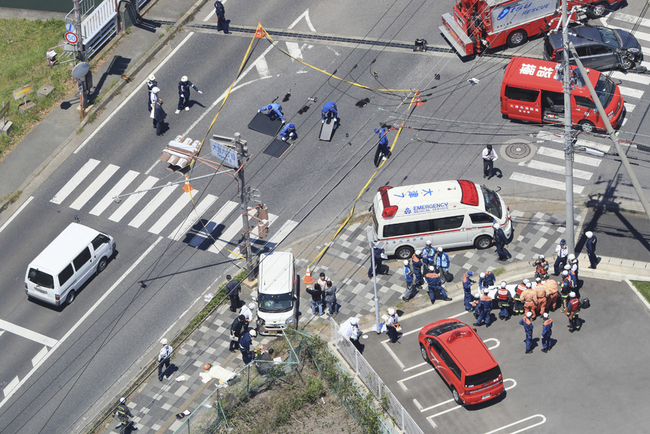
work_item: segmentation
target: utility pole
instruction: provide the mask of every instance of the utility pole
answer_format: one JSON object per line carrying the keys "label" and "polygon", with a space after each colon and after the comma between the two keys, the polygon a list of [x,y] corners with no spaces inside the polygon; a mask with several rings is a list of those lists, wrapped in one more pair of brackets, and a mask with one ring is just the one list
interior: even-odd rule
{"label": "utility pole", "polygon": [[376,275],[376,271],[374,253],[374,232],[371,226],[366,229],[367,238],[369,242],[370,253],[371,259],[371,264],[373,272],[374,297],[375,309],[376,323],[375,325],[377,334],[381,334],[379,315],[379,303],[377,290]]}
{"label": "utility pole", "polygon": [[[78,60],[84,63],[86,59],[82,36],[81,9],[79,0],[73,0],[73,6],[75,23],[75,27],[77,39],[77,46]],[[86,77],[78,80],[81,103],[81,117],[84,118],[84,111],[88,106],[88,89]],[[90,70],[87,74],[91,74]]]}
{"label": "utility pole", "polygon": [[568,21],[568,11],[567,0],[562,0],[562,23],[563,45],[563,73],[564,95],[564,141],[565,163],[566,217],[566,226],[565,239],[567,243],[569,252],[574,253],[575,242],[574,237],[574,209],[573,186],[573,144],[571,110],[571,79],[569,62]]}
{"label": "utility pole", "polygon": [[248,277],[249,282],[253,282],[253,268],[250,236],[248,201],[248,192],[245,185],[245,181],[244,170],[245,164],[248,160],[248,149],[246,145],[246,141],[241,140],[241,136],[238,132],[234,134],[235,144],[236,143],[239,162],[238,177],[240,204],[244,232],[245,254]]}

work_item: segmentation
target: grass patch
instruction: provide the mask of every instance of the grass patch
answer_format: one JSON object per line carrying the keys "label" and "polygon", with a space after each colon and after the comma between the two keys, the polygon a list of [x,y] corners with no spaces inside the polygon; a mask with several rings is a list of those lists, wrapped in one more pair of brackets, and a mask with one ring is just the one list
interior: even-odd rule
{"label": "grass patch", "polygon": [[493,270],[493,274],[496,276],[498,276],[504,273],[505,272],[505,268],[504,267],[500,267]]}
{"label": "grass patch", "polygon": [[631,280],[632,283],[648,302],[650,302],[650,282],[646,281],[641,281]]}
{"label": "grass patch", "polygon": [[[59,44],[65,32],[64,21],[52,19],[45,21],[38,20],[30,21],[23,19],[0,19],[0,100],[12,104],[6,118],[14,123],[11,135],[0,137],[0,159],[17,143],[47,114],[53,105],[74,88],[75,84],[66,65],[47,66],[45,52]],[[25,115],[19,115],[18,107],[22,102],[13,100],[13,90],[28,84],[34,84],[34,92],[27,97],[37,105]],[[36,91],[45,84],[53,86],[55,90],[46,98],[37,98]],[[62,48],[56,49],[61,54]]]}
{"label": "grass patch", "polygon": [[17,201],[20,197],[22,193],[20,190],[15,192],[9,193],[4,197],[0,199],[0,203],[5,201],[6,199],[7,201],[3,207],[3,211],[7,209],[9,205],[10,205]]}

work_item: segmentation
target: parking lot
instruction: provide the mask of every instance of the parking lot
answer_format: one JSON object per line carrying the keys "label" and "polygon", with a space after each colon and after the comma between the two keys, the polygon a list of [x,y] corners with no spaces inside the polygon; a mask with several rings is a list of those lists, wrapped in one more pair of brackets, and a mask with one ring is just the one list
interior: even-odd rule
{"label": "parking lot", "polygon": [[[432,308],[399,319],[404,333],[397,343],[391,345],[386,334],[367,333],[368,338],[361,341],[365,346],[363,354],[388,387],[424,431],[483,433],[552,432],[585,432],[594,428],[598,432],[644,432],[647,428],[642,416],[650,394],[647,386],[650,376],[646,367],[650,350],[645,343],[650,330],[647,307],[625,282],[582,278],[581,296],[590,298],[591,307],[581,312],[582,328],[579,332],[568,333],[566,316],[558,310],[550,314],[553,321],[553,349],[547,353],[541,353],[541,319],[535,320],[533,333],[535,345],[533,354],[525,354],[524,331],[517,316],[508,321],[495,320],[490,328],[478,327],[478,333],[501,366],[506,393],[492,402],[473,407],[460,406],[455,403],[447,386],[433,368],[422,359],[418,343],[418,334],[421,327],[440,319],[453,317],[470,324],[475,322],[473,315],[465,312],[460,296],[449,302],[437,301]],[[498,309],[492,309],[492,318],[498,317]]]}

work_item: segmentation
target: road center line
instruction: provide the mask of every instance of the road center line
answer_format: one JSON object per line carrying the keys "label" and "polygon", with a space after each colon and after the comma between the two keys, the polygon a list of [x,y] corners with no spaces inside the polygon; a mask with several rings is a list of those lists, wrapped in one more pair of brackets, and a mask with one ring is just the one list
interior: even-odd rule
{"label": "road center line", "polygon": [[52,348],[45,356],[41,358],[29,373],[19,382],[15,384],[13,388],[5,388],[5,397],[0,403],[0,409],[13,395],[36,371],[61,345],[64,341],[72,335],[76,330],[101,304],[122,282],[158,244],[163,237],[159,237],[126,271],[103,295],[79,320]]}
{"label": "road center line", "polygon": [[21,211],[34,199],[31,195],[8,220],[0,227],[0,232],[1,232],[12,222],[14,218],[16,218]]}

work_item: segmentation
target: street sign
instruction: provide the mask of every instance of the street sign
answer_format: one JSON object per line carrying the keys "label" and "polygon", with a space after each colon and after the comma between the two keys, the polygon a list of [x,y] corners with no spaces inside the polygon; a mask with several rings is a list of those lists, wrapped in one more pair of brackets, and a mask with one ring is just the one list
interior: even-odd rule
{"label": "street sign", "polygon": [[71,24],[66,24],[65,29],[66,27],[66,32],[69,32],[76,33],[76,30],[73,24],[69,23]]}
{"label": "street sign", "polygon": [[9,109],[10,106],[8,102],[5,106],[4,100],[3,102],[3,106],[1,110],[0,108],[0,117],[2,117],[4,118]]}
{"label": "street sign", "polygon": [[15,100],[26,97],[26,95],[32,92],[33,88],[33,84],[29,84],[17,89],[13,91],[13,95]]}
{"label": "street sign", "polygon": [[217,158],[218,162],[233,168],[239,168],[238,160],[236,151],[230,148],[226,144],[220,143],[213,139],[210,139],[211,148],[211,152],[214,157]]}
{"label": "street sign", "polygon": [[78,38],[76,34],[70,31],[69,31],[65,33],[65,40],[71,44],[77,44],[78,40]]}

